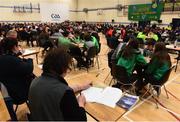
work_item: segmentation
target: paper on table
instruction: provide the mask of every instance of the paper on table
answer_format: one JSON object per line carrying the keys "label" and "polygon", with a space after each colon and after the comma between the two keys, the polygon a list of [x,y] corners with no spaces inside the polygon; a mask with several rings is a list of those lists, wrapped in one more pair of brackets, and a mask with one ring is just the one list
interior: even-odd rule
{"label": "paper on table", "polygon": [[38,65],[39,68],[42,69],[43,65]]}
{"label": "paper on table", "polygon": [[120,89],[111,87],[106,87],[103,91],[100,98],[98,99],[98,103],[100,103],[114,108],[116,105],[117,101],[121,98],[122,94],[122,91]]}
{"label": "paper on table", "polygon": [[81,92],[85,97],[88,103],[89,102],[95,102],[106,105],[110,107],[113,107],[113,109],[116,105],[117,101],[121,98],[122,94],[122,91],[119,89],[110,87],[106,87],[105,89],[93,87],[90,87],[90,88]]}
{"label": "paper on table", "polygon": [[85,97],[87,102],[96,102],[97,100],[97,98],[98,100],[101,95],[103,90],[104,89],[95,87],[91,87],[89,88],[88,89],[81,92]]}
{"label": "paper on table", "polygon": [[37,50],[33,50],[25,49],[23,55],[25,55],[30,54],[35,52]]}

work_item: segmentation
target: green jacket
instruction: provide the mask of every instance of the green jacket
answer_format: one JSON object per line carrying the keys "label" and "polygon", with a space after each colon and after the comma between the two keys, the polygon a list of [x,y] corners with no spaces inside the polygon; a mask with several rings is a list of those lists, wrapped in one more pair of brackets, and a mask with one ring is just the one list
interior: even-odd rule
{"label": "green jacket", "polygon": [[67,38],[63,37],[59,37],[58,41],[58,45],[66,46],[68,49],[71,45],[71,41]]}
{"label": "green jacket", "polygon": [[137,38],[139,38],[143,39],[144,43],[146,40],[147,36],[141,32],[139,32],[137,36]]}
{"label": "green jacket", "polygon": [[147,68],[145,72],[146,74],[150,74],[151,75],[158,80],[160,80],[166,72],[166,70],[167,72],[170,67],[168,62],[165,63],[161,66],[159,66],[159,61],[156,59],[155,59],[153,60],[149,63]]}
{"label": "green jacket", "polygon": [[160,40],[159,39],[159,36],[158,38],[157,34],[153,34],[153,37],[152,38],[156,41]]}
{"label": "green jacket", "polygon": [[99,44],[97,40],[94,36],[90,36],[92,37],[92,40],[94,44],[97,49],[98,51],[99,49]]}
{"label": "green jacket", "polygon": [[136,64],[141,65],[146,65],[147,64],[146,60],[145,60],[143,55],[142,54],[141,55],[139,51],[138,53],[136,49],[134,52],[134,53],[131,58],[126,59],[121,56],[118,60],[118,61],[117,65],[122,66],[125,68],[128,74],[128,76],[132,75],[133,70]]}
{"label": "green jacket", "polygon": [[76,37],[73,41],[77,43],[80,43],[81,41],[80,37],[78,37],[80,36]]}

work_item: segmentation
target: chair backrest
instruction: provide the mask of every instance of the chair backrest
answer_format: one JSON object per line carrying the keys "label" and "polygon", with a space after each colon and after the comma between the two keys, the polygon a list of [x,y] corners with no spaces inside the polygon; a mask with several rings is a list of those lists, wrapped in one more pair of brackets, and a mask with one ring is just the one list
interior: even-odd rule
{"label": "chair backrest", "polygon": [[112,73],[111,71],[113,78],[114,78],[121,82],[121,83],[125,83],[128,82],[128,75],[126,69],[122,66],[117,65],[113,64],[112,67]]}
{"label": "chair backrest", "polygon": [[161,81],[160,85],[164,85],[168,80],[172,70],[176,67],[175,66],[174,64],[171,68],[170,67],[168,71],[166,71],[166,72],[163,76],[160,81]]}
{"label": "chair backrest", "polygon": [[88,57],[90,59],[95,57],[97,53],[97,50],[95,46],[91,47],[88,49],[87,55],[87,59]]}

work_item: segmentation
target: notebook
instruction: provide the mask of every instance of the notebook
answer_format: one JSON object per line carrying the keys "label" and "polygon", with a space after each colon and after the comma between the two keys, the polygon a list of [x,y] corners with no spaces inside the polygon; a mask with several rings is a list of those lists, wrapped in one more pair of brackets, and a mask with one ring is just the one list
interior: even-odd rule
{"label": "notebook", "polygon": [[136,105],[136,104],[139,100],[139,97],[137,96],[131,95],[126,93],[126,94],[123,95],[116,104],[119,106],[128,110],[132,108],[132,107]]}
{"label": "notebook", "polygon": [[103,89],[104,88],[91,87],[89,88],[88,89],[81,92],[85,97],[87,102],[94,102],[106,105],[113,108],[116,106],[117,101],[121,98],[122,94],[122,91],[120,89],[111,87],[107,87]]}

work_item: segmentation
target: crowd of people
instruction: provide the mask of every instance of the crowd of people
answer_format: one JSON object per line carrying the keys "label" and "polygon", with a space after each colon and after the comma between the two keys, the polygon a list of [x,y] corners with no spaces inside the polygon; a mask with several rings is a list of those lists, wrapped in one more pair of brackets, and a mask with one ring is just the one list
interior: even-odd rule
{"label": "crowd of people", "polygon": [[[60,24],[55,23],[27,24],[0,24],[0,80],[6,87],[10,96],[5,100],[13,120],[17,120],[15,113],[13,111],[13,104],[20,104],[29,100],[30,118],[32,120],[80,120],[84,121],[87,120],[84,108],[86,101],[83,95],[80,95],[76,100],[75,92],[90,87],[90,82],[83,86],[70,87],[64,78],[69,70],[72,59],[70,58],[75,58],[77,62],[77,67],[87,67],[93,62],[87,58],[88,52],[93,46],[96,50],[96,54],[100,53],[101,47],[100,38],[98,34],[100,31],[104,34],[107,40],[107,44],[110,49],[108,53],[108,64],[111,69],[112,76],[114,67],[120,67],[124,70],[123,81],[119,79],[121,82],[130,83],[137,81],[135,85],[137,95],[140,95],[143,87],[149,83],[158,85],[161,84],[161,79],[171,66],[171,60],[165,45],[166,43],[170,43],[179,40],[180,29],[178,28],[172,29],[171,27],[163,28],[157,27],[156,25],[143,27],[138,27],[136,23],[130,24],[126,26],[122,25],[98,24],[88,24],[84,22],[71,22],[67,21]],[[43,67],[43,72],[41,76],[37,78],[33,73],[33,63],[32,59],[25,59],[21,57],[22,53],[21,48],[18,43],[20,41],[27,41],[27,46],[34,46],[34,41],[36,41],[36,45],[44,48],[43,53],[41,54],[47,53],[44,58]],[[118,82],[112,86],[114,87],[121,88],[122,83]],[[145,60],[145,56],[149,56],[151,59],[149,63]],[[116,72],[116,75],[122,76],[122,72]],[[79,47],[81,43],[84,47]],[[155,88],[158,92],[159,88]]]}

